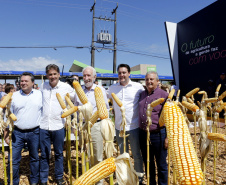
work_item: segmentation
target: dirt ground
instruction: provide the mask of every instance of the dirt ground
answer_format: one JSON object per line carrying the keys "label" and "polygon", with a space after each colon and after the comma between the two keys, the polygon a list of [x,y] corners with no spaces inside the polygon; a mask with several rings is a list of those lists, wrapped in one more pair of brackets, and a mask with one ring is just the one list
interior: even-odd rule
{"label": "dirt ground", "polygon": [[[216,184],[220,184],[221,185],[226,184],[226,143],[222,142],[218,142],[218,155],[217,159],[216,176]],[[20,166],[20,185],[28,185],[29,183],[29,172],[30,174],[29,165],[29,159],[28,152],[24,151],[23,153],[22,151],[22,158]],[[207,164],[206,181],[206,185],[213,185],[213,149],[208,155]],[[75,181],[76,169],[76,156],[75,145],[72,141],[72,167],[73,181]],[[57,184],[55,183],[54,174],[54,156],[52,151],[52,157],[50,165],[50,169],[49,180],[48,184]],[[4,184],[3,161],[2,156],[2,152],[0,155],[0,183]],[[64,165],[65,169],[64,178],[67,182],[68,183],[69,181],[66,164],[66,158],[64,161]],[[219,129],[219,133],[223,133],[224,134],[226,133],[225,129],[225,125],[223,127]],[[190,131],[193,139],[194,141],[194,129],[190,128]],[[109,181],[107,177],[104,182],[105,185],[109,184]],[[170,171],[171,173],[171,183],[169,184],[173,184],[172,173],[172,167]],[[199,137],[199,130],[197,130],[197,136],[195,137]],[[79,160],[80,164],[80,174],[81,172],[81,160]],[[145,177],[143,183],[146,184],[146,180]],[[114,175],[114,182],[116,182],[115,177]],[[199,158],[199,150],[197,153]],[[117,156],[116,152],[114,156]],[[65,157],[66,153],[64,153]]]}

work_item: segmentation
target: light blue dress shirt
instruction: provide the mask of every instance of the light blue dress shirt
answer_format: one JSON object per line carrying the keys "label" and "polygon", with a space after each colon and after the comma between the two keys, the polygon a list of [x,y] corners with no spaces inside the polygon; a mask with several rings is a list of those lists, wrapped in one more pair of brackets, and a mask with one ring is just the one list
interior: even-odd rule
{"label": "light blue dress shirt", "polygon": [[23,130],[27,129],[31,129],[36,127],[39,126],[40,121],[42,112],[42,94],[39,90],[33,89],[32,90],[30,93],[31,94],[26,95],[22,90],[14,92],[12,98],[11,108],[11,112],[15,114],[17,118],[17,121],[14,122],[14,125]]}

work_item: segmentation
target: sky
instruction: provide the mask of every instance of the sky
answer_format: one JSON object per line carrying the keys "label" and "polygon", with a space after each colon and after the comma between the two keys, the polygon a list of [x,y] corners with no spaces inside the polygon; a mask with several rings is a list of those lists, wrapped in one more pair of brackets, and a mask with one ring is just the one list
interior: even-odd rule
{"label": "sky", "polygon": [[[35,71],[44,71],[46,65],[53,63],[57,64],[62,71],[64,65],[64,72],[68,72],[74,60],[90,65],[91,61],[90,49],[92,36],[92,17],[93,13],[90,10],[95,0],[0,0],[0,71],[6,71],[10,70],[19,71],[24,71],[28,70]],[[117,17],[117,64],[124,63],[128,64],[132,67],[141,64],[151,64],[157,66],[157,72],[161,75],[172,76],[172,72],[164,21],[177,23],[216,1],[214,0],[189,0],[189,1],[175,0],[96,0],[95,11],[95,17],[103,17],[114,19],[114,15],[110,13],[115,9],[118,2]],[[109,70],[113,70],[113,55],[112,51],[99,49],[95,51],[95,67]],[[114,39],[114,23],[105,21],[95,20],[95,36],[103,30],[108,31]],[[96,48],[104,45],[95,43]],[[105,45],[105,47],[109,47],[113,45]],[[32,47],[42,47],[40,48],[30,48]]]}

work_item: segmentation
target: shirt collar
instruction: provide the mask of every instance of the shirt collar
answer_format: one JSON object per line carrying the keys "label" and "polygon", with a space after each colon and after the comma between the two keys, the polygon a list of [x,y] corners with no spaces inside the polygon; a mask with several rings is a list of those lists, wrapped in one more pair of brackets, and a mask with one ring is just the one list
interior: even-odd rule
{"label": "shirt collar", "polygon": [[60,79],[55,87],[51,87],[49,83],[49,85],[51,89],[58,89],[61,85],[63,82],[61,82]]}
{"label": "shirt collar", "polygon": [[155,94],[154,93],[159,89],[158,85],[151,93],[148,92],[148,90],[146,90],[147,94]]}
{"label": "shirt collar", "polygon": [[21,88],[20,91],[21,95],[28,96],[33,93],[33,89],[34,90],[33,88],[29,94],[25,94],[22,90]]}
{"label": "shirt collar", "polygon": [[[94,90],[97,86],[94,82],[90,90]],[[83,89],[88,91],[88,90],[85,86],[84,84]]]}

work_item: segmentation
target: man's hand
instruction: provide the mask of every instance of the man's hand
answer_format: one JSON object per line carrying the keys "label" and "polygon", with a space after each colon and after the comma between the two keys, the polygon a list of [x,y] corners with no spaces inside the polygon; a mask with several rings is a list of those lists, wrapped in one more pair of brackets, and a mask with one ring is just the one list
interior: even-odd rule
{"label": "man's hand", "polygon": [[4,131],[4,138],[5,142],[9,145],[9,128],[6,128]]}
{"label": "man's hand", "polygon": [[164,147],[166,150],[168,147],[168,138],[165,138]]}

